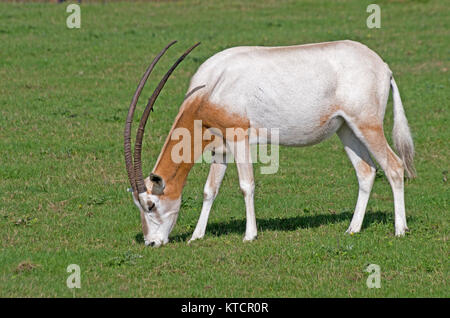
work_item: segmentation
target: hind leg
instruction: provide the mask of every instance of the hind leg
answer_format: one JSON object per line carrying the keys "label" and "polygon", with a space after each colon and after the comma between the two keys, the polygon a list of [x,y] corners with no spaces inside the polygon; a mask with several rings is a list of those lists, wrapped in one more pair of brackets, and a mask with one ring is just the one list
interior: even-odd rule
{"label": "hind leg", "polygon": [[355,169],[359,185],[358,198],[353,217],[349,227],[346,232],[351,234],[359,232],[361,228],[370,194],[374,182],[376,171],[376,167],[372,160],[366,147],[355,135],[349,127],[345,124],[343,124],[337,133],[344,146],[346,152],[352,164]]}
{"label": "hind leg", "polygon": [[388,144],[383,131],[383,127],[381,123],[377,124],[375,119],[374,121],[359,123],[352,128],[359,138],[366,146],[384,171],[393,191],[395,215],[395,232],[396,236],[401,236],[405,234],[405,231],[408,231],[406,220],[404,200],[404,169],[402,160],[394,153]]}

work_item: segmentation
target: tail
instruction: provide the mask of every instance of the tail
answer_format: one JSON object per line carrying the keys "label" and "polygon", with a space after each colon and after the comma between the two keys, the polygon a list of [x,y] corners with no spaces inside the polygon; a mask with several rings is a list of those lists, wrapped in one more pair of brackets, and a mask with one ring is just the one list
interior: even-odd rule
{"label": "tail", "polygon": [[413,141],[406,116],[404,110],[397,85],[393,77],[392,76],[390,81],[392,90],[393,100],[394,125],[393,128],[393,139],[395,148],[397,151],[404,164],[407,175],[409,179],[416,177],[416,173],[413,162],[414,156],[414,145]]}

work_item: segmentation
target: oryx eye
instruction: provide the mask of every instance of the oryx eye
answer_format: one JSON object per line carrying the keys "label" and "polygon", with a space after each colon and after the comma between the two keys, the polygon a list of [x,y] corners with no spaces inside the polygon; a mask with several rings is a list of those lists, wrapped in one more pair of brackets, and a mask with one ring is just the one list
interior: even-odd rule
{"label": "oryx eye", "polygon": [[148,211],[150,211],[155,207],[155,203],[154,203],[151,201],[147,201],[148,209]]}

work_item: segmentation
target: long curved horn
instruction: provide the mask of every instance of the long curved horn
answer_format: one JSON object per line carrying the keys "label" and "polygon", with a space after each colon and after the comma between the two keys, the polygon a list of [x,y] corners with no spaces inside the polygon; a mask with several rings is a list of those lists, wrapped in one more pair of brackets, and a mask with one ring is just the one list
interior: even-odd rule
{"label": "long curved horn", "polygon": [[194,45],[190,48],[178,59],[164,76],[159,83],[157,87],[150,98],[142,116],[140,122],[136,137],[135,147],[134,152],[134,174],[136,177],[136,184],[138,193],[142,193],[147,191],[143,178],[141,156],[142,146],[142,142],[146,124],[150,113],[156,100],[168,79],[174,70],[189,53],[201,43],[199,42]]}
{"label": "long curved horn", "polygon": [[176,43],[178,41],[172,41],[156,56],[146,71],[141,79],[133,97],[130,105],[126,121],[124,132],[124,144],[125,162],[129,180],[134,193],[137,189],[133,165],[133,161],[131,151],[131,126],[136,105],[142,90],[149,76],[156,64],[169,47]]}

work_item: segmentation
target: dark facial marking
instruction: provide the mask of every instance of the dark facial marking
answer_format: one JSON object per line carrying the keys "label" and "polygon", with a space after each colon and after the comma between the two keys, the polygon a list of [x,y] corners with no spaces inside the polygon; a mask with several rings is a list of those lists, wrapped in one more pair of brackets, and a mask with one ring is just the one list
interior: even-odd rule
{"label": "dark facial marking", "polygon": [[154,203],[151,201],[147,201],[148,209],[150,211],[155,207],[155,203]]}

